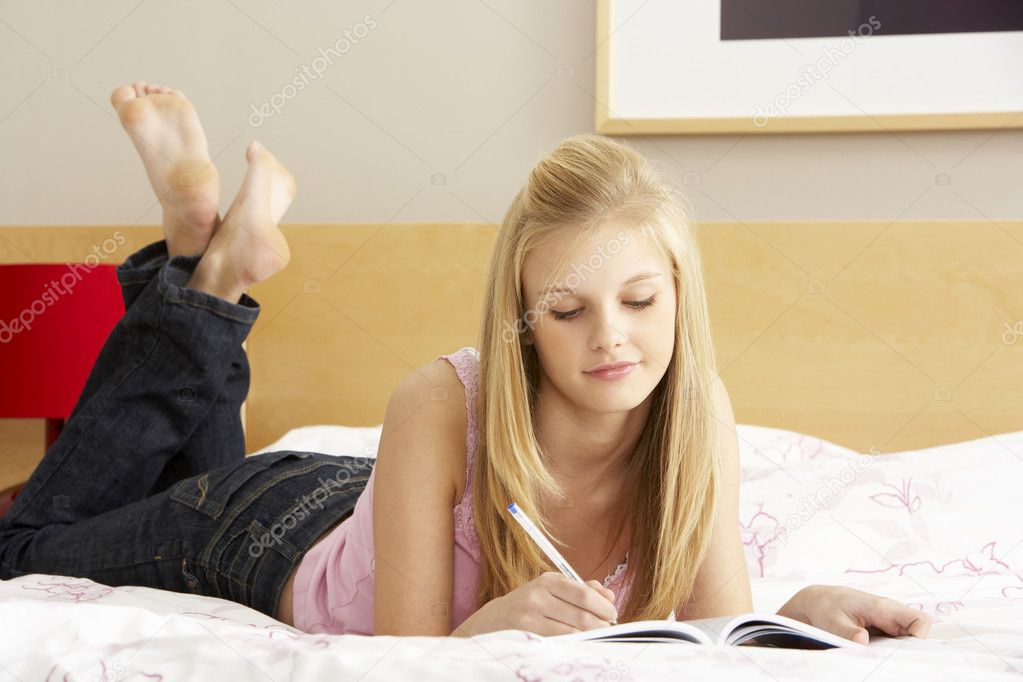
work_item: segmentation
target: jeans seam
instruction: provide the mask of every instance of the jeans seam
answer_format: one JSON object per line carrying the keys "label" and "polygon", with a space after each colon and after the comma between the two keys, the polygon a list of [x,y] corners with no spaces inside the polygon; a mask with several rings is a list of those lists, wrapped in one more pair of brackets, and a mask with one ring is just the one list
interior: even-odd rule
{"label": "jeans seam", "polygon": [[[299,555],[297,560],[293,565],[289,567],[289,571],[286,575],[284,580],[280,582],[271,598],[272,617],[278,620],[280,615],[278,610],[285,586],[297,570],[299,565],[311,546],[316,540],[333,523],[340,521],[337,519],[332,519],[309,534],[312,538],[309,546],[304,551],[299,549]],[[265,557],[262,561],[258,562],[252,574],[253,582],[258,577],[260,569],[267,563]],[[352,479],[352,482],[360,483],[364,483],[368,481],[368,476],[364,478]],[[354,507],[346,513],[349,518],[354,512]]]}
{"label": "jeans seam", "polygon": [[[168,289],[171,287],[161,278],[158,282],[160,293],[170,302],[183,304],[206,310],[220,317],[243,323],[248,323],[253,321],[244,317],[234,315],[226,311],[219,310],[199,302],[187,300],[186,297],[176,295]],[[193,290],[203,295],[212,295],[198,290]],[[184,285],[175,285],[181,288],[188,288]],[[229,302],[225,301],[229,305],[236,305]]]}
{"label": "jeans seam", "polygon": [[[206,498],[206,493],[197,501],[191,494],[184,492],[184,484],[191,478],[186,478],[171,484],[167,489],[169,493],[169,499],[184,505],[189,508],[208,517],[213,520],[218,520],[225,507],[215,500]],[[206,480],[208,486],[208,478],[209,472],[199,475],[197,482]]]}
{"label": "jeans seam", "polygon": [[[299,470],[285,472],[277,476],[250,493],[243,499],[232,505],[224,505],[225,509],[230,509],[229,517],[223,520],[211,539],[207,547],[200,555],[206,560],[211,560],[214,548],[226,533],[228,529],[247,508],[260,496],[275,485],[289,478],[307,473],[322,465],[322,462],[315,462]],[[222,558],[222,551],[217,557],[218,563]]]}
{"label": "jeans seam", "polygon": [[[273,479],[263,484],[257,489],[248,494],[245,498],[232,505],[225,505],[225,509],[230,509],[232,513],[220,526],[201,555],[207,561],[213,561],[213,548],[220,545],[229,528],[245,510],[270,488],[290,478],[306,474],[324,466],[332,465],[334,462],[320,460],[299,469],[282,473]],[[223,561],[227,543],[223,543],[223,547],[216,557],[216,561],[218,565]],[[234,576],[227,575],[228,579],[234,581]],[[248,575],[245,580],[239,581],[243,583],[247,581]],[[237,537],[237,533],[232,537]]]}
{"label": "jeans seam", "polygon": [[200,303],[186,300],[183,298],[178,298],[168,294],[167,296],[168,300],[176,303],[180,303],[207,310],[217,315],[231,320],[245,323],[251,321],[242,317],[232,315],[226,312],[217,310],[213,308]]}
{"label": "jeans seam", "polygon": [[[285,507],[269,524],[269,528],[266,528],[267,531],[271,530],[274,526],[283,525],[283,521],[290,513],[292,507]],[[276,540],[280,544],[285,544],[296,552],[301,559],[302,550],[291,542],[282,537]],[[351,485],[368,483],[369,476],[363,477],[353,477],[348,479],[345,483]],[[331,523],[338,519],[332,519],[320,526],[314,526],[313,534],[317,535]],[[339,468],[343,465],[328,462],[319,462],[325,466],[335,466]],[[284,558],[291,558],[282,552],[278,551]],[[339,493],[344,491],[331,492],[328,496]]]}
{"label": "jeans seam", "polygon": [[[218,569],[218,571],[222,576],[226,577],[230,584],[238,587],[241,591],[241,599],[234,600],[244,604],[247,601],[251,602],[253,600],[247,598],[247,590],[252,587],[251,582],[247,577],[236,577],[231,569],[234,568],[235,562],[232,556],[232,561],[226,572],[222,570]],[[224,543],[225,547],[241,538],[243,544],[238,551],[241,552],[243,547],[247,545],[246,541],[249,529],[247,525],[247,527],[235,533]]]}

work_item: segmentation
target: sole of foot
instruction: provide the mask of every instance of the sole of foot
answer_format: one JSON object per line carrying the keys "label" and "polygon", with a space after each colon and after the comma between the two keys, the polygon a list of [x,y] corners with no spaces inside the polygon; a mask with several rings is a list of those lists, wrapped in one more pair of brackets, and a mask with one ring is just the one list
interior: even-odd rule
{"label": "sole of foot", "polygon": [[163,208],[163,223],[169,254],[174,255],[198,255],[205,251],[218,223],[219,175],[209,156],[207,141],[193,104],[178,90],[137,80],[134,84],[118,87],[111,95],[111,102],[142,160],[151,185]]}

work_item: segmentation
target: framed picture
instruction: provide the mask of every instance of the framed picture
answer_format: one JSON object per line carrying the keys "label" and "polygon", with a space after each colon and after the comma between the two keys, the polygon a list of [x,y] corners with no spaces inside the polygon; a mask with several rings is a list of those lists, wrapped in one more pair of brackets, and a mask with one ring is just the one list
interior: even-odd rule
{"label": "framed picture", "polygon": [[1023,0],[673,0],[598,0],[596,130],[606,134],[797,133],[900,130],[1023,128]]}

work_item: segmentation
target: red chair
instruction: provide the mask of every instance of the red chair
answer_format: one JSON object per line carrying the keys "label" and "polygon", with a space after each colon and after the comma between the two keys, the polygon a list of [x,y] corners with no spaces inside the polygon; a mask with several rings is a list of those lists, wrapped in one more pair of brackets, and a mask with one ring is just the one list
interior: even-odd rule
{"label": "red chair", "polygon": [[[34,264],[0,264],[0,379],[4,390],[0,391],[0,418],[44,418],[46,422],[45,444],[47,449],[58,436],[66,417],[70,415],[98,354],[110,331],[125,312],[114,265],[84,263]],[[23,482],[0,492],[0,516],[5,515]]]}

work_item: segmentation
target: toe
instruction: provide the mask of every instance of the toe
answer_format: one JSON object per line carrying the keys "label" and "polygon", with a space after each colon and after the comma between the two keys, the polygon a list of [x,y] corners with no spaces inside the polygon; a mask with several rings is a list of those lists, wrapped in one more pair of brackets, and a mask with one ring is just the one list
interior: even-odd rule
{"label": "toe", "polygon": [[125,85],[117,88],[113,91],[110,98],[111,102],[116,109],[118,107],[124,102],[137,97],[137,94],[133,86],[129,85]]}
{"label": "toe", "polygon": [[144,97],[147,93],[146,91],[147,85],[146,81],[138,80],[133,82],[133,86],[135,90],[138,97]]}
{"label": "toe", "polygon": [[248,146],[245,154],[246,160],[250,163],[254,163],[258,156],[262,156],[265,151],[265,147],[257,140],[252,140]]}
{"label": "toe", "polygon": [[[154,108],[153,98],[143,96],[133,96],[129,95],[118,103],[115,103],[115,108],[122,124],[129,129],[134,128],[141,124],[151,116]],[[128,88],[129,91],[133,91],[133,88]]]}

